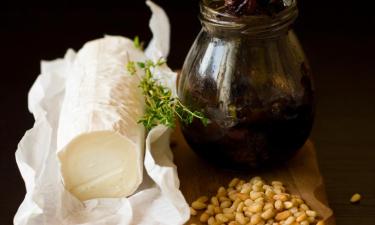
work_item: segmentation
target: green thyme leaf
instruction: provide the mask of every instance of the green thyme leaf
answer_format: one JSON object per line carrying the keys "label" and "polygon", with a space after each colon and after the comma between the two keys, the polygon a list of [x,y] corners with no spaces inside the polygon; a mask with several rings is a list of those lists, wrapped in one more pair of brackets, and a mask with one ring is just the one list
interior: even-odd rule
{"label": "green thyme leaf", "polygon": [[140,42],[140,40],[138,36],[135,36],[133,41],[134,45],[134,47],[138,49],[143,50],[143,42]]}
{"label": "green thyme leaf", "polygon": [[145,63],[141,62],[137,62],[138,67],[142,68],[143,70],[145,67]]}
{"label": "green thyme leaf", "polygon": [[128,71],[131,75],[135,75],[136,73],[136,67],[134,62],[133,61],[129,61],[127,65],[127,69]]}

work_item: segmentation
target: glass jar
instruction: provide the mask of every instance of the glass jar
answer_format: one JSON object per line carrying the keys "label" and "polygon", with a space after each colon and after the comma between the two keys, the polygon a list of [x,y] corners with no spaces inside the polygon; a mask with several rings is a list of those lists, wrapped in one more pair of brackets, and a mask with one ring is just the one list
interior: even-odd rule
{"label": "glass jar", "polygon": [[288,160],[302,147],[309,136],[313,124],[315,105],[315,97],[311,73],[302,49],[291,27],[298,14],[297,6],[295,1],[287,8],[273,16],[264,15],[236,17],[213,9],[204,0],[200,5],[200,18],[202,25],[202,29],[191,48],[185,61],[178,84],[178,96],[184,104],[193,109],[202,111],[211,121],[206,127],[197,119],[191,125],[182,125],[182,131],[185,138],[194,151],[204,158],[226,168],[242,169],[274,165]]}

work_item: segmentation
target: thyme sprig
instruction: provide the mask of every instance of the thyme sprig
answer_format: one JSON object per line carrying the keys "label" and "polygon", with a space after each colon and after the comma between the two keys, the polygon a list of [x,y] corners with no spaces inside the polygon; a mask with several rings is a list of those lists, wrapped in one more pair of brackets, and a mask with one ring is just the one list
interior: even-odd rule
{"label": "thyme sprig", "polygon": [[176,115],[184,124],[191,124],[194,119],[199,119],[205,126],[208,124],[208,120],[201,111],[191,110],[187,107],[177,98],[172,96],[172,93],[170,89],[163,86],[154,78],[153,73],[154,68],[164,65],[167,62],[163,59],[159,59],[156,63],[150,60],[143,62],[138,62],[130,61],[127,65],[127,69],[131,75],[135,75],[137,70],[138,69],[142,69],[145,75],[141,79],[139,87],[140,87],[144,96],[146,106],[145,115],[137,122],[143,124],[148,131],[157,125],[162,124],[173,129],[175,126],[175,121]]}

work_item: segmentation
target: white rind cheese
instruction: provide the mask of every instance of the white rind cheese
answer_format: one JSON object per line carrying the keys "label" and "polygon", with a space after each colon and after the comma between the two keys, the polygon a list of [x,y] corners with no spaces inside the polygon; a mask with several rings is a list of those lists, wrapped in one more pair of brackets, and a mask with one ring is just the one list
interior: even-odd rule
{"label": "white rind cheese", "polygon": [[64,100],[59,121],[57,148],[64,185],[69,191],[82,201],[94,198],[100,198],[123,197],[131,195],[135,191],[142,181],[144,145],[145,133],[144,127],[136,122],[144,115],[144,99],[139,86],[141,74],[130,75],[126,68],[128,61],[145,61],[145,56],[143,52],[135,48],[131,40],[121,37],[106,37],[88,43],[78,52],[67,80]]}

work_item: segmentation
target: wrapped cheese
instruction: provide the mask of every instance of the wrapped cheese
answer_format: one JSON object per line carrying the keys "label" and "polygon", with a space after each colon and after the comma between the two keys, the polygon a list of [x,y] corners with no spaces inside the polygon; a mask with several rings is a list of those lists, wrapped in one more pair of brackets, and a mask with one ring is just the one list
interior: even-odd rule
{"label": "wrapped cheese", "polygon": [[142,74],[132,75],[127,71],[126,66],[129,61],[145,61],[146,57],[142,51],[134,47],[133,41],[123,37],[106,36],[104,38],[88,42],[77,54],[66,82],[65,96],[61,111],[57,136],[57,147],[62,177],[65,188],[82,201],[95,198],[125,197],[133,194],[142,181],[145,128],[137,122],[144,112],[144,99],[141,91],[138,87]]}

